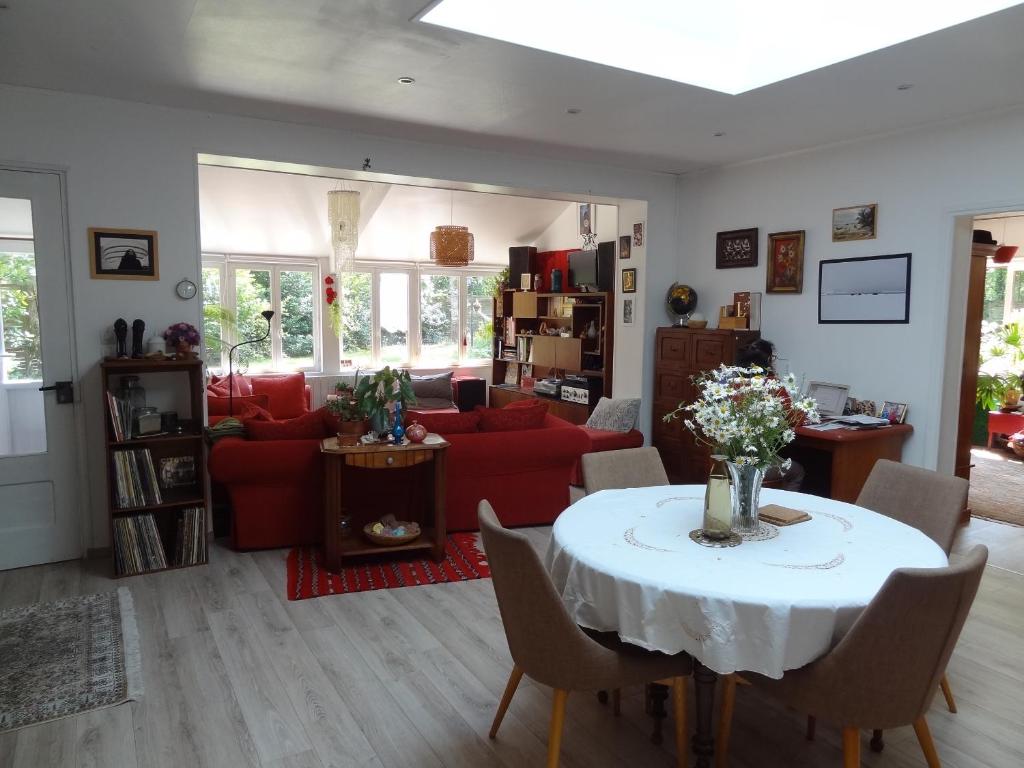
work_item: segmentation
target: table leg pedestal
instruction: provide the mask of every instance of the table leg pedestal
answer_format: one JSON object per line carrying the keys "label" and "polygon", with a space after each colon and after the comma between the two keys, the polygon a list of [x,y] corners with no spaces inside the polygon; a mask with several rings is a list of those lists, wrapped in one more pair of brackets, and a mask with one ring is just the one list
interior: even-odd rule
{"label": "table leg pedestal", "polygon": [[712,728],[712,717],[714,701],[715,688],[718,677],[717,673],[709,669],[698,661],[694,660],[694,669],[693,673],[695,690],[696,706],[696,727],[692,742],[692,749],[697,758],[696,764],[697,768],[711,768],[714,754],[714,740]]}
{"label": "table leg pedestal", "polygon": [[646,692],[648,700],[647,712],[654,718],[654,729],[650,739],[653,744],[659,745],[663,742],[662,729],[662,724],[667,715],[665,704],[668,697],[668,687],[659,683],[649,683]]}
{"label": "table leg pedestal", "polygon": [[882,752],[884,749],[884,731],[876,729],[877,730],[873,730],[872,737],[870,741],[870,747],[873,752]]}

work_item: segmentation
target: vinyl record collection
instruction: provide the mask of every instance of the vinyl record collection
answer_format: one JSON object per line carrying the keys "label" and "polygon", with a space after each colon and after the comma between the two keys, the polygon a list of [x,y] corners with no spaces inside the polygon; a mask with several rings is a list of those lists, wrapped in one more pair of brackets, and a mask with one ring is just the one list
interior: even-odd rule
{"label": "vinyl record collection", "polygon": [[177,522],[177,531],[176,552],[174,566],[187,566],[207,562],[207,545],[205,511],[203,507],[185,508]]}
{"label": "vinyl record collection", "polygon": [[136,450],[118,450],[113,453],[116,478],[116,505],[122,509],[163,504],[163,502],[151,454],[148,448]]}
{"label": "vinyl record collection", "polygon": [[114,527],[114,535],[115,563],[119,575],[131,575],[167,567],[166,555],[152,514],[144,514],[135,516],[114,518]]}

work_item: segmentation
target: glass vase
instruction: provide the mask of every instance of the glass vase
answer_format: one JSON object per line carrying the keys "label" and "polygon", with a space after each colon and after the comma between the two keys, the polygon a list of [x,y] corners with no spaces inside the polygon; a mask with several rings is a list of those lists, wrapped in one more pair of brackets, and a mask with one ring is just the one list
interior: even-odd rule
{"label": "glass vase", "polygon": [[728,460],[726,464],[731,479],[732,489],[732,529],[741,536],[755,534],[759,529],[759,496],[764,476],[763,468],[747,464],[737,464]]}
{"label": "glass vase", "polygon": [[712,464],[707,482],[702,527],[705,536],[710,539],[721,540],[728,538],[731,531],[732,519],[732,504],[730,490],[730,477],[726,465],[725,456],[711,455]]}

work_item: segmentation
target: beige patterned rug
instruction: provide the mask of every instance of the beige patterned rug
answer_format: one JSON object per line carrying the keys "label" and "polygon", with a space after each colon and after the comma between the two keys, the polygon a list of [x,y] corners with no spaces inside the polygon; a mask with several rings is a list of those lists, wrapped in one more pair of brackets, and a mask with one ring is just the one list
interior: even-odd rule
{"label": "beige patterned rug", "polygon": [[68,717],[87,711],[115,705],[138,698],[142,692],[138,637],[131,595],[126,586],[114,591],[13,608],[0,612],[0,733],[38,723]]}
{"label": "beige patterned rug", "polygon": [[971,471],[969,505],[974,516],[1024,526],[1024,461],[1010,452],[997,449],[974,448],[971,453],[974,466]]}

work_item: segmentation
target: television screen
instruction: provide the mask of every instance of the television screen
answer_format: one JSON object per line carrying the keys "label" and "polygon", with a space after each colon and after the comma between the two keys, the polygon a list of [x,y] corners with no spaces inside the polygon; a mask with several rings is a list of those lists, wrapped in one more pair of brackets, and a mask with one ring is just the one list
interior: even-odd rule
{"label": "television screen", "polygon": [[597,252],[593,250],[572,252],[568,254],[570,277],[570,282],[573,287],[587,286],[595,289],[597,285]]}

